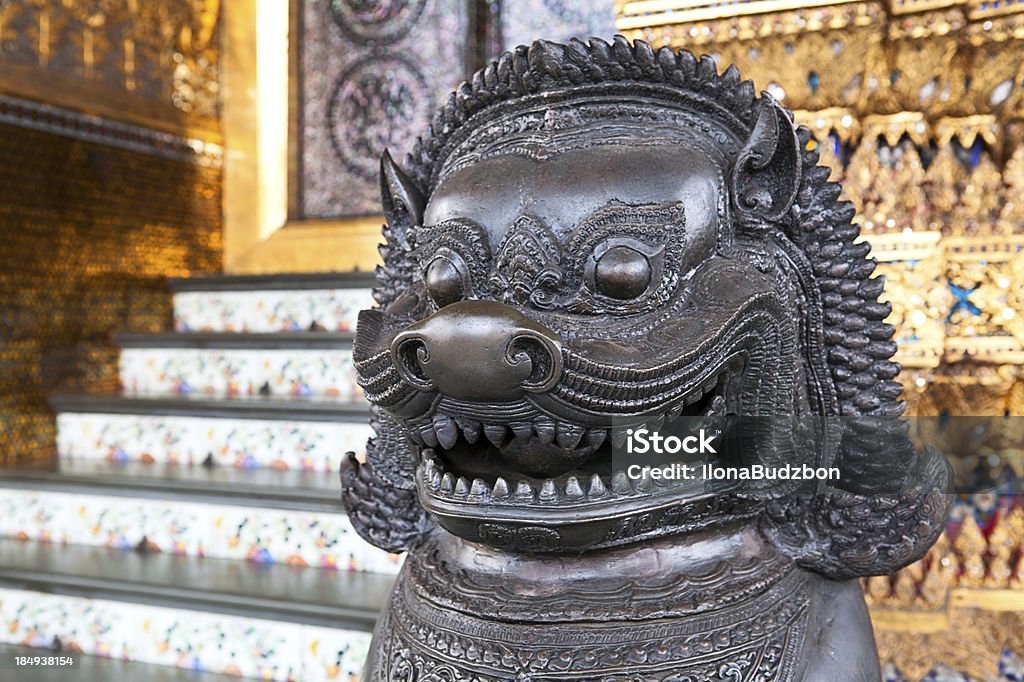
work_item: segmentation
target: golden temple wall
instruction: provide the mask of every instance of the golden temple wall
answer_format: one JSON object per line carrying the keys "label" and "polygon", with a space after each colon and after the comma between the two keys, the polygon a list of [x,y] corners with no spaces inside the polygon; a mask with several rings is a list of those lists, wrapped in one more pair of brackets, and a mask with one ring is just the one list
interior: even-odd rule
{"label": "golden temple wall", "polygon": [[0,4],[0,218],[0,464],[49,454],[54,446],[53,416],[46,404],[46,396],[64,390],[116,389],[116,353],[111,336],[112,331],[154,331],[170,324],[170,297],[163,278],[221,270],[221,151],[217,117],[219,36],[217,3],[182,0],[127,0],[107,4],[72,0],[35,0]]}

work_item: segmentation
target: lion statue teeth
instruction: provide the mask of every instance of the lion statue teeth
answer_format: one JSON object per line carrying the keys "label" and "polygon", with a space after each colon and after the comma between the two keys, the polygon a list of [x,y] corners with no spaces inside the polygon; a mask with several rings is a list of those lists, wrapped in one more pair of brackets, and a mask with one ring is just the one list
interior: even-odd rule
{"label": "lion statue teeth", "polygon": [[[943,528],[950,468],[936,451],[915,452],[903,422],[893,333],[868,248],[809,138],[781,105],[730,68],[720,75],[712,59],[617,39],[534,44],[505,54],[452,93],[401,168],[385,151],[381,161],[382,202],[387,221],[374,308],[361,314],[353,353],[361,385],[373,407],[375,432],[364,465],[349,457],[342,470],[343,498],[356,531],[376,546],[408,555],[375,633],[364,679],[373,681],[484,680],[879,680],[871,626],[857,577],[889,573],[923,556]],[[656,461],[668,471],[739,472],[739,476],[633,476],[631,447],[642,433],[695,433],[703,455],[678,452]],[[836,471],[834,481],[750,480],[750,471]]]}

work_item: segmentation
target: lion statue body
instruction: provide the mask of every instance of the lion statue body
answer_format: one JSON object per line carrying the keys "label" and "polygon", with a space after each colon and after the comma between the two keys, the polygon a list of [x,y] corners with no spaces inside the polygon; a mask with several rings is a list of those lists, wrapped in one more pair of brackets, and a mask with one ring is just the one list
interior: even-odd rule
{"label": "lion statue body", "polygon": [[[361,385],[373,406],[375,431],[363,464],[350,457],[342,470],[343,496],[355,529],[374,545],[408,554],[393,594],[377,626],[365,674],[368,681],[489,680],[879,680],[872,630],[857,577],[891,572],[921,557],[943,528],[949,472],[940,454],[914,452],[902,421],[889,310],[848,205],[789,113],[730,69],[719,75],[712,60],[617,38],[612,42],[535,43],[506,54],[452,94],[401,169],[385,152],[380,171],[386,220],[376,307],[360,316],[354,354]],[[792,464],[833,468],[841,475],[833,481],[665,480],[628,476],[624,444],[637,431],[699,430],[715,434],[714,466],[739,471]]]}

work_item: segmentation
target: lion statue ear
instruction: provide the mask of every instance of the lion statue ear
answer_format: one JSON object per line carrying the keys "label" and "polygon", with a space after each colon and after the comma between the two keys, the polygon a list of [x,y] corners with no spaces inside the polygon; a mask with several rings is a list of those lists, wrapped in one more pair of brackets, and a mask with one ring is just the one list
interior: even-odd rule
{"label": "lion statue ear", "polygon": [[414,228],[422,222],[425,203],[423,195],[412,180],[393,160],[387,149],[382,154],[380,164],[380,178],[381,200],[387,223],[382,230],[385,241],[378,247],[384,264],[376,268],[377,285],[373,297],[383,307],[387,307],[406,291],[412,283],[411,241]]}
{"label": "lion statue ear", "polygon": [[383,209],[389,224],[394,228],[398,222],[412,225],[417,225],[421,223],[425,204],[424,198],[411,179],[393,160],[387,149],[382,153],[380,165],[380,184]]}
{"label": "lion statue ear", "polygon": [[763,233],[771,223],[779,221],[792,206],[800,186],[801,168],[800,144],[793,124],[786,110],[768,93],[762,93],[757,119],[749,138],[738,156],[732,172],[731,183],[733,205],[742,226],[757,233]]}

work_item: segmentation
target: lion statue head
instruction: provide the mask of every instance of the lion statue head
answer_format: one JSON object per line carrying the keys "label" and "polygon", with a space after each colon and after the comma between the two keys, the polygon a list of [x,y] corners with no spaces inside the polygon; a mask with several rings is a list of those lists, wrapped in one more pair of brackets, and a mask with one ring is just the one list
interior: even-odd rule
{"label": "lion statue head", "polygon": [[[518,552],[580,554],[739,523],[751,526],[800,565],[834,579],[888,572],[921,556],[943,527],[948,469],[937,453],[916,454],[903,424],[890,310],[849,205],[818,160],[811,137],[771,95],[760,94],[731,67],[719,75],[713,59],[617,38],[612,42],[535,43],[507,53],[452,93],[404,163],[404,170],[385,152],[381,162],[381,191],[387,222],[374,309],[360,316],[353,358],[379,433],[362,465],[350,458],[343,473],[345,499],[356,529],[374,544],[393,550],[412,549],[438,527],[464,540]],[[838,468],[839,479],[820,485],[634,481],[621,468],[623,443],[638,429],[665,430],[682,425],[709,430],[724,445],[713,464],[737,468],[788,463]]]}

